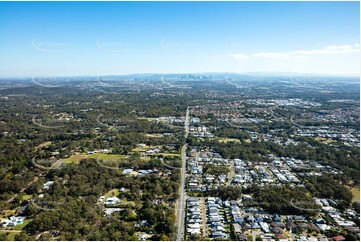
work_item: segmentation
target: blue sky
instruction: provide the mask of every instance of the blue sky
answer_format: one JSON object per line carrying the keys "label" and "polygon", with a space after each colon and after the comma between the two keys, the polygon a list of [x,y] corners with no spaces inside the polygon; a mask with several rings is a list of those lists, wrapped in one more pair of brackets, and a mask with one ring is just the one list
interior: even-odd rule
{"label": "blue sky", "polygon": [[336,74],[359,74],[360,58],[360,9],[359,2],[0,2],[0,76],[56,76],[149,73],[246,72],[290,72]]}

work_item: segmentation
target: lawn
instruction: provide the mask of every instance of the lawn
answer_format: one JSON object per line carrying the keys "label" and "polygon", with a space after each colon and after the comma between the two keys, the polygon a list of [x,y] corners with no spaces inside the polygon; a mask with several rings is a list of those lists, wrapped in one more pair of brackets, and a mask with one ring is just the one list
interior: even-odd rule
{"label": "lawn", "polygon": [[20,225],[15,225],[17,226],[11,227],[15,230],[21,230],[28,224],[33,220],[31,219],[28,219],[24,220],[24,223]]}
{"label": "lawn", "polygon": [[120,200],[120,202],[118,204],[106,206],[107,207],[122,208],[127,207],[132,208],[139,207],[140,209],[141,205],[142,204],[138,204],[134,201]]}
{"label": "lawn", "polygon": [[121,200],[119,204],[121,206],[125,206],[136,207],[136,203],[133,201],[131,201]]}
{"label": "lawn", "polygon": [[360,201],[360,188],[356,187],[353,187],[351,190],[353,198],[352,201]]}
{"label": "lawn", "polygon": [[114,196],[118,196],[119,194],[119,190],[117,189],[113,189],[109,191],[105,194],[105,196],[106,198]]}
{"label": "lawn", "polygon": [[29,195],[27,194],[23,196],[23,201],[28,200],[30,200],[32,197],[32,195]]}

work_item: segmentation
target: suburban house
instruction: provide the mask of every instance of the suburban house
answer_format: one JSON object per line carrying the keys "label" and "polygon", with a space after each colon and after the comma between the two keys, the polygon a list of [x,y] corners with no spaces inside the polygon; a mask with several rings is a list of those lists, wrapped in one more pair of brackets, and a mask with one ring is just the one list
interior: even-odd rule
{"label": "suburban house", "polygon": [[104,205],[114,205],[120,203],[120,199],[117,197],[108,197],[104,203]]}

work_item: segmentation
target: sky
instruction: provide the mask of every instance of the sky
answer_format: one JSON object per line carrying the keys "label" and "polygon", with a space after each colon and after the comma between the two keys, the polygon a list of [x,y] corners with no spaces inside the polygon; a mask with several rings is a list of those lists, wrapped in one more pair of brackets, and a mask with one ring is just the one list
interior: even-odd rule
{"label": "sky", "polygon": [[346,75],[360,75],[360,2],[0,2],[0,77],[46,76],[116,75],[138,73],[187,73],[220,72],[248,73],[253,72],[293,72],[311,74]]}

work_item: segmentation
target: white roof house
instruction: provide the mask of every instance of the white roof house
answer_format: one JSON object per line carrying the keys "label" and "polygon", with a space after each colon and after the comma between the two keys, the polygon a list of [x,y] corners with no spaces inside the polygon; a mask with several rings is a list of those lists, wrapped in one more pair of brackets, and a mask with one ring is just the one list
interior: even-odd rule
{"label": "white roof house", "polygon": [[54,181],[50,181],[46,182],[43,186],[43,189],[48,189],[53,185]]}
{"label": "white roof house", "polygon": [[120,203],[120,199],[116,197],[108,197],[104,203],[106,205],[114,205]]}
{"label": "white roof house", "polygon": [[133,171],[133,169],[124,169],[122,173],[125,174],[131,174]]}

